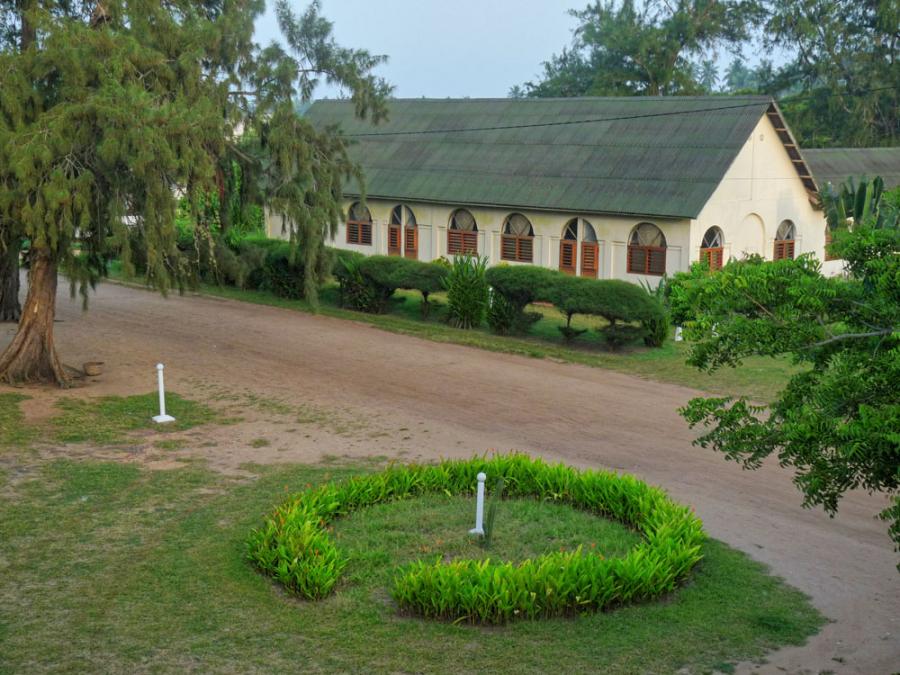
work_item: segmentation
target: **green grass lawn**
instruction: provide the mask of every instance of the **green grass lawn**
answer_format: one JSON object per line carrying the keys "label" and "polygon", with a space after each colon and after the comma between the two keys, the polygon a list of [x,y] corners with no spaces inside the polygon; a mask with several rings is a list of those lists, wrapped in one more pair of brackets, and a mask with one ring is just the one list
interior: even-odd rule
{"label": "green grass lawn", "polygon": [[[450,327],[445,321],[444,293],[432,296],[433,308],[427,321],[421,317],[421,294],[413,291],[398,291],[385,314],[373,315],[339,308],[337,285],[330,284],[321,289],[319,314],[367,323],[384,330],[441,342],[470,346],[486,350],[575,363],[614,370],[650,379],[683,385],[716,394],[744,395],[760,401],[771,401],[797,368],[785,359],[749,357],[739,369],[724,368],[712,374],[703,373],[685,363],[690,345],[669,340],[661,349],[632,347],[619,352],[610,352],[605,348],[596,329],[602,320],[581,316],[573,318],[573,327],[591,329],[568,346],[557,328],[565,323],[565,319],[554,307],[532,306],[527,310],[540,312],[544,317],[532,326],[528,336],[515,337],[494,335],[485,327],[468,331]],[[280,298],[268,292],[237,289],[233,287],[202,284],[198,289],[201,294],[307,312],[314,311],[307,301]],[[110,271],[113,279],[121,279],[121,272],[114,266]]]}
{"label": "green grass lawn", "polygon": [[176,393],[168,392],[166,396],[167,413],[175,417],[177,421],[159,426],[151,420],[152,416],[159,413],[158,393],[152,393],[127,397],[111,396],[96,399],[60,399],[55,406],[62,411],[51,420],[54,440],[64,443],[90,442],[97,444],[119,443],[126,439],[127,432],[148,428],[160,431],[182,431],[214,420],[215,412],[205,405],[183,398]]}
{"label": "green grass lawn", "polygon": [[22,447],[29,445],[36,435],[36,430],[24,423],[24,416],[20,408],[20,403],[29,397],[15,393],[0,393],[0,449]]}
{"label": "green grass lawn", "polygon": [[[43,464],[30,480],[0,489],[0,663],[0,671],[113,672],[127,671],[400,672],[674,672],[685,667],[696,673],[727,668],[734,660],[761,657],[768,648],[800,643],[824,623],[805,598],[741,554],[712,540],[705,547],[705,556],[683,588],[659,602],[624,607],[602,614],[486,628],[401,617],[389,597],[389,581],[397,564],[420,557],[485,555],[464,534],[472,518],[472,500],[437,496],[369,508],[335,524],[335,537],[351,560],[335,595],[318,603],[299,601],[244,561],[246,535],[289,492],[363,470],[356,467],[321,468],[298,466],[253,468],[259,478],[241,483],[195,466],[157,473],[129,464],[59,460]],[[593,546],[613,555],[626,549],[637,535],[619,526],[558,505],[523,500],[500,503],[493,556],[517,559],[559,547]]]}

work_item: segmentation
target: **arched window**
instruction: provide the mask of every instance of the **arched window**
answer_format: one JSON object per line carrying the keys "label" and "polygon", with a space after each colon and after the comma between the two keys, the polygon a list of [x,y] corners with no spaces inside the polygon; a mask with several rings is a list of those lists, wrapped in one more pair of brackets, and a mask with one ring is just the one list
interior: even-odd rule
{"label": "arched window", "polygon": [[402,255],[412,258],[417,258],[417,250],[418,242],[416,217],[410,208],[404,205],[397,205],[392,209],[388,232],[388,255]]}
{"label": "arched window", "polygon": [[639,224],[633,229],[629,239],[627,255],[627,271],[630,273],[662,276],[666,269],[666,240],[661,230],[654,224],[645,222]]}
{"label": "arched window", "polygon": [[700,261],[706,262],[710,270],[718,270],[722,268],[724,256],[724,238],[721,229],[717,227],[710,227],[706,232],[701,243],[700,254]]}
{"label": "arched window", "polygon": [[449,255],[468,254],[478,254],[478,245],[477,224],[471,213],[465,209],[457,209],[451,216],[448,232],[448,243],[447,250]]}
{"label": "arched window", "polygon": [[581,249],[581,276],[596,278],[598,274],[599,248],[595,230],[591,223],[584,219],[576,218],[567,222],[564,227],[560,244],[560,271],[569,274],[576,274],[577,253],[579,242]]}
{"label": "arched window", "polygon": [[354,202],[350,207],[348,211],[348,217],[346,229],[347,233],[346,239],[347,243],[361,245],[372,245],[372,219],[369,209],[358,202]]}
{"label": "arched window", "polygon": [[775,237],[773,256],[773,260],[790,259],[794,259],[795,245],[795,228],[794,223],[790,220],[785,220],[780,224]]}
{"label": "arched window", "polygon": [[523,215],[515,213],[510,215],[505,219],[501,237],[501,259],[509,261],[533,263],[533,246],[534,232],[530,221]]}

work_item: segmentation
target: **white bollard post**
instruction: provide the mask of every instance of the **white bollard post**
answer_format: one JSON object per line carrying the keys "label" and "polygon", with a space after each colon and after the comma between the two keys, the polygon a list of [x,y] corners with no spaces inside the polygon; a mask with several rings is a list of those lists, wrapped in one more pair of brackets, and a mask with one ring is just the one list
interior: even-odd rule
{"label": "white bollard post", "polygon": [[164,378],[164,365],[160,363],[156,366],[158,373],[159,403],[160,409],[160,414],[152,418],[155,423],[165,423],[174,422],[175,418],[167,414],[166,415],[165,401]]}
{"label": "white bollard post", "polygon": [[674,338],[675,342],[679,342],[683,341],[682,331],[682,327],[681,326],[677,326],[676,325]]}
{"label": "white bollard post", "polygon": [[475,527],[468,532],[471,534],[484,536],[483,522],[484,506],[485,486],[486,474],[482,472],[477,474],[478,484],[476,498],[476,518]]}

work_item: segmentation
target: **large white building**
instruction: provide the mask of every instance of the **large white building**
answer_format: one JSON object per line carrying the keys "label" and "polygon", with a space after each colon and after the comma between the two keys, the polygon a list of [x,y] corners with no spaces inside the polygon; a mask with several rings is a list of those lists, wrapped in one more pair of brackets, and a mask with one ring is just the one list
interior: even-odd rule
{"label": "large white building", "polygon": [[[346,218],[331,245],[364,253],[403,255],[425,261],[469,251],[488,257],[490,263],[534,264],[586,276],[655,282],[662,274],[686,270],[692,262],[705,258],[716,268],[731,258],[757,254],[769,259],[812,253],[825,261],[826,226],[818,202],[817,183],[775,103],[767,97],[636,97],[628,98],[397,100],[390,103],[388,121],[376,126],[356,118],[351,101],[319,101],[306,113],[316,125],[339,125],[353,140],[351,153],[366,175],[365,203],[358,185],[347,186]],[[840,262],[826,262],[826,271],[838,271]],[[273,223],[271,236],[281,235]]]}

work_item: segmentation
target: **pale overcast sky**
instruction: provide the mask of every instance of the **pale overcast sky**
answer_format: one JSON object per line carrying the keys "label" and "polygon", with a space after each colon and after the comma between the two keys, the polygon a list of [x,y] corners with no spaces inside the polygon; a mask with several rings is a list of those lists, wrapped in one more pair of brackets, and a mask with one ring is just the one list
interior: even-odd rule
{"label": "pale overcast sky", "polygon": [[[587,0],[401,0],[322,0],[322,13],[333,22],[336,39],[344,47],[367,48],[370,52],[389,55],[389,62],[377,72],[394,85],[396,97],[505,97],[512,86],[534,78],[541,72],[541,63],[570,43],[576,22],[568,13],[568,8],[587,6]],[[279,34],[273,13],[270,9],[257,26],[257,39],[265,45]],[[298,14],[309,4],[305,0],[294,0]],[[316,96],[329,95],[324,89]]]}
{"label": "pale overcast sky", "polygon": [[[542,63],[571,43],[577,21],[567,11],[572,8],[582,9],[589,4],[588,0],[321,0],[322,12],[334,25],[334,33],[341,46],[367,49],[372,53],[388,55],[389,61],[376,72],[395,86],[394,95],[402,98],[430,97],[505,97],[512,86],[537,79],[542,71]],[[273,11],[269,9],[257,25],[256,38],[263,45],[280,36]],[[723,51],[717,55],[721,76],[733,56]],[[295,11],[300,14],[309,4],[308,0],[292,0]],[[339,92],[322,86],[315,96],[336,96]],[[746,54],[751,64],[767,53]],[[776,62],[784,60],[776,54]]]}

